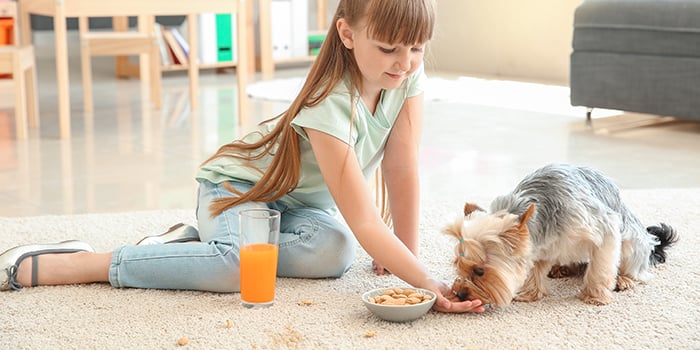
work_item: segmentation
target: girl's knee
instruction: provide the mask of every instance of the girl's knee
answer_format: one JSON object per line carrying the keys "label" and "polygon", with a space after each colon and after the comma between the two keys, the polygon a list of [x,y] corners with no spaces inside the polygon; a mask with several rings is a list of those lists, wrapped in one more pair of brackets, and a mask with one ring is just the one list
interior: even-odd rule
{"label": "girl's knee", "polygon": [[329,239],[327,243],[328,244],[327,253],[324,258],[320,263],[325,266],[326,272],[326,277],[341,277],[346,272],[347,272],[355,258],[357,246],[353,234],[339,234],[333,235],[332,239]]}
{"label": "girl's knee", "polygon": [[204,289],[212,292],[229,293],[240,292],[240,261],[238,255],[233,250],[231,246],[224,244],[214,244],[221,253],[215,263],[208,266],[205,280],[199,282],[207,285]]}
{"label": "girl's knee", "polygon": [[312,278],[336,278],[342,276],[349,268],[355,258],[357,245],[353,235],[347,230],[326,230],[297,240],[291,244],[286,245],[281,251],[279,260],[278,275],[285,277]]}

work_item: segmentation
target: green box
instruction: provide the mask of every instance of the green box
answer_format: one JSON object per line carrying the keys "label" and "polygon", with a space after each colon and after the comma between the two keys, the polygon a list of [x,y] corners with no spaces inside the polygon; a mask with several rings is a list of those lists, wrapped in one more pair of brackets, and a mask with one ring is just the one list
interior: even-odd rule
{"label": "green box", "polygon": [[319,52],[323,42],[325,40],[326,34],[325,32],[317,32],[315,33],[310,33],[308,36],[309,50],[309,54],[313,56],[317,56]]}

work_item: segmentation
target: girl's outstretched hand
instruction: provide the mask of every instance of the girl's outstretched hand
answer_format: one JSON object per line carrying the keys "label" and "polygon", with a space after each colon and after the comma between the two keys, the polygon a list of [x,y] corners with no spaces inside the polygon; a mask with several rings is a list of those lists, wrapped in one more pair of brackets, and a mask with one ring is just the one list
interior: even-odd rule
{"label": "girl's outstretched hand", "polygon": [[433,288],[428,288],[437,294],[437,298],[433,307],[434,310],[442,312],[459,313],[469,312],[480,313],[485,311],[482,301],[477,299],[474,300],[460,301],[458,297],[454,294],[449,286],[443,282],[435,280],[431,280],[435,282]]}

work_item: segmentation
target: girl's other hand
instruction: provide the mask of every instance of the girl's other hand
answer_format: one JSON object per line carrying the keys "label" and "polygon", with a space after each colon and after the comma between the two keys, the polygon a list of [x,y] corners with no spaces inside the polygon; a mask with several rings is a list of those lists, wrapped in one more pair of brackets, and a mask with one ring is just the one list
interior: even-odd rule
{"label": "girl's other hand", "polygon": [[377,262],[373,260],[372,264],[372,268],[374,272],[378,275],[391,274],[391,272],[383,267],[382,265]]}

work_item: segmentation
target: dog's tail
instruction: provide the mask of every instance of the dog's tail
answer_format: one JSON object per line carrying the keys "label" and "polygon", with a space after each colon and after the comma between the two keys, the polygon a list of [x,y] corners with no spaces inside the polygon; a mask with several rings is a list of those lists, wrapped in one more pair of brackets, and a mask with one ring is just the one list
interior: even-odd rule
{"label": "dog's tail", "polygon": [[679,239],[678,235],[672,227],[661,222],[659,226],[651,226],[647,227],[647,232],[656,237],[658,244],[654,247],[650,256],[650,262],[652,267],[665,262],[667,254],[666,250],[677,242]]}

